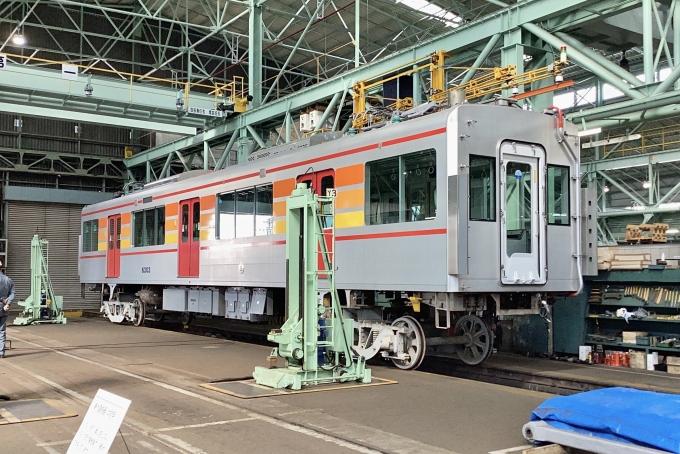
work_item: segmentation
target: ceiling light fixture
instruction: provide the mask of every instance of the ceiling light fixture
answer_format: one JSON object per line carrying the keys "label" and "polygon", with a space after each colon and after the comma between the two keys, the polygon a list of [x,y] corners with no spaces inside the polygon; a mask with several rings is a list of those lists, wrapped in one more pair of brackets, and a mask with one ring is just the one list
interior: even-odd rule
{"label": "ceiling light fixture", "polygon": [[606,193],[610,191],[608,190],[610,190],[608,186],[604,186],[603,191]]}
{"label": "ceiling light fixture", "polygon": [[12,41],[15,45],[20,46],[24,46],[27,42],[24,36],[18,33],[15,33],[12,37]]}
{"label": "ceiling light fixture", "polygon": [[603,128],[600,127],[581,131],[577,132],[579,137],[589,136],[601,133]]}
{"label": "ceiling light fixture", "polygon": [[648,181],[644,181],[642,186],[644,187],[642,188],[649,189],[651,187],[651,183]]}

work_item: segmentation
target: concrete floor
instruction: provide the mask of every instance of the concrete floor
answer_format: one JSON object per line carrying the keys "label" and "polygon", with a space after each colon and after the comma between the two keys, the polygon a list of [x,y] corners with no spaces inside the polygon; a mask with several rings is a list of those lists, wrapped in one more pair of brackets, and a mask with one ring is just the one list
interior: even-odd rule
{"label": "concrete floor", "polygon": [[8,338],[13,340],[13,348],[0,363],[0,394],[10,395],[12,399],[54,398],[65,411],[77,413],[78,417],[8,425],[1,428],[0,453],[65,453],[83,418],[93,396],[101,388],[133,401],[114,444],[110,453],[151,453],[318,453],[342,453],[359,452],[483,454],[527,444],[521,435],[521,428],[534,408],[551,395],[414,371],[405,372],[392,367],[371,366],[374,376],[396,380],[398,384],[246,400],[198,387],[212,380],[249,376],[256,365],[265,365],[269,347],[127,325],[115,325],[102,319],[70,319],[67,325],[8,327]]}

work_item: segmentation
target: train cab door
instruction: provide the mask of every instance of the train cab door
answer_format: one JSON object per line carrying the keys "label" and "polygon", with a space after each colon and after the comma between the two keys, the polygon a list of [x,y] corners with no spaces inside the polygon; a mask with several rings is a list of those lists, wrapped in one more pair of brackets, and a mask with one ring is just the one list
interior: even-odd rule
{"label": "train cab door", "polygon": [[[329,190],[335,189],[334,170],[329,169],[321,171],[298,176],[297,183],[306,183],[308,187],[311,187],[314,193],[321,196],[326,196],[330,194]],[[323,224],[324,238],[327,249],[330,253],[329,257],[333,257],[332,252],[333,243],[332,238],[332,218],[326,217],[322,220]],[[318,253],[318,269],[325,269],[323,261],[323,255]],[[319,275],[320,278],[325,278],[327,275]],[[320,246],[319,244],[318,249],[320,253]]]}
{"label": "train cab door", "polygon": [[179,206],[179,213],[180,221],[178,227],[179,246],[178,251],[178,277],[199,277],[200,249],[200,234],[199,230],[200,216],[200,203],[199,198],[193,198],[188,200],[180,201]]}
{"label": "train cab door", "polygon": [[507,285],[539,285],[546,283],[546,258],[545,183],[545,150],[537,145],[512,142],[504,142],[500,147],[501,161],[500,172],[501,184],[500,205],[501,213],[501,283]]}
{"label": "train cab door", "polygon": [[119,214],[108,217],[107,264],[107,277],[114,278],[120,277],[120,242],[121,220],[121,215]]}

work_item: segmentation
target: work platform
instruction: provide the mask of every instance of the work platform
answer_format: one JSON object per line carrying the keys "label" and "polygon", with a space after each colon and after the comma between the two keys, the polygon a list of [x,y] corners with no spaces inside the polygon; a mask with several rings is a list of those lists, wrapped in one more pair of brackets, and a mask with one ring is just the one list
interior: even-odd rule
{"label": "work platform", "polygon": [[533,409],[551,395],[542,393],[454,378],[418,371],[403,371],[393,367],[371,366],[374,377],[398,382],[393,384],[245,399],[201,387],[205,383],[248,377],[257,365],[265,366],[270,347],[162,330],[113,324],[101,319],[75,318],[65,325],[8,327],[8,337],[13,340],[13,348],[0,363],[0,394],[9,395],[12,400],[46,399],[65,413],[76,417],[10,424],[2,427],[2,453],[65,453],[83,418],[90,402],[99,388],[132,400],[131,406],[111,450],[111,454],[128,453],[123,438],[132,453],[177,453],[206,454],[275,452],[280,453],[440,453],[483,454],[526,445],[521,429]]}
{"label": "work platform", "polygon": [[593,365],[544,358],[526,357],[515,354],[501,353],[492,356],[479,366],[469,366],[453,358],[445,356],[428,356],[419,369],[449,376],[509,386],[561,395],[569,395],[579,392],[611,387],[628,387],[644,390],[676,394],[680,394],[680,375],[622,367],[615,367],[600,365]]}

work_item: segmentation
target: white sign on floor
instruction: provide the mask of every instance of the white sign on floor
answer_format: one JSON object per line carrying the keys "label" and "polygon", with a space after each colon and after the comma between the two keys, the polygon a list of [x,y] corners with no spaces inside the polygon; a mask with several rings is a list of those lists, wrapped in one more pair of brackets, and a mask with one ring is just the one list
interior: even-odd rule
{"label": "white sign on floor", "polygon": [[89,408],[81,425],[70,445],[67,454],[104,454],[108,453],[128,409],[131,401],[101,389],[99,389]]}

